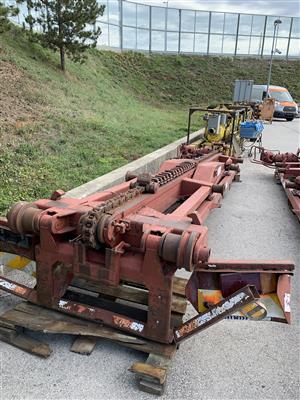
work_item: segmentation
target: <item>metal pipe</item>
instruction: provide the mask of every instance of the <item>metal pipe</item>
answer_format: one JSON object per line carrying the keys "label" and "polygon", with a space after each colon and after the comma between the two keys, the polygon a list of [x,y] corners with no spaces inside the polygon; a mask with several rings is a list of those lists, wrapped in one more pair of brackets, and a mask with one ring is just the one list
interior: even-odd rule
{"label": "metal pipe", "polygon": [[287,60],[289,56],[290,44],[291,38],[293,26],[294,19],[292,16],[290,24],[290,28],[288,42],[286,54],[286,58]]}
{"label": "metal pipe", "polygon": [[190,137],[191,123],[191,118],[192,114],[191,110],[189,110],[188,125],[187,139],[187,143],[188,145],[190,141]]}
{"label": "metal pipe", "polygon": [[265,16],[264,27],[263,33],[262,36],[261,54],[261,58],[263,58],[264,47],[265,41],[266,28],[267,24],[267,16]]}
{"label": "metal pipe", "polygon": [[235,49],[234,53],[235,57],[237,55],[238,43],[239,32],[240,20],[240,14],[238,14],[237,27],[236,34],[236,38]]}
{"label": "metal pipe", "polygon": [[266,98],[268,98],[269,90],[270,83],[271,77],[272,68],[273,56],[275,52],[274,48],[275,42],[276,36],[277,38],[279,24],[280,24],[283,22],[279,19],[278,19],[274,21],[274,30],[273,37],[271,54],[269,70],[268,77],[266,93]]}

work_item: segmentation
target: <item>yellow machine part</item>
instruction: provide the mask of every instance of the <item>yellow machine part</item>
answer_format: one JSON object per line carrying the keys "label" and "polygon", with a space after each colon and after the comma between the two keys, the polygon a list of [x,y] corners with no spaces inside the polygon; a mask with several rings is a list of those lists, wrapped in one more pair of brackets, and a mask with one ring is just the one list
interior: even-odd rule
{"label": "yellow machine part", "polygon": [[219,142],[224,141],[226,134],[226,126],[224,125],[220,125],[218,130],[216,133],[212,133],[208,132],[208,131],[207,127],[206,127],[204,136],[207,141],[211,143],[212,142]]}
{"label": "yellow machine part", "polygon": [[[239,130],[240,126],[240,123],[244,121],[244,115],[241,113],[237,113],[234,119],[233,114],[229,112],[235,110],[223,105],[218,106],[220,107],[211,108],[207,109],[206,119],[206,124],[204,132],[204,136],[199,140],[190,145],[191,147],[195,147],[199,148],[204,147],[215,147],[217,143],[221,144],[230,145],[230,148],[222,150],[225,155],[232,156],[236,155],[235,146],[231,143],[235,143],[240,147],[240,134]],[[209,132],[209,119],[215,112],[222,116],[216,132]],[[234,124],[233,140],[231,137],[233,128]]]}

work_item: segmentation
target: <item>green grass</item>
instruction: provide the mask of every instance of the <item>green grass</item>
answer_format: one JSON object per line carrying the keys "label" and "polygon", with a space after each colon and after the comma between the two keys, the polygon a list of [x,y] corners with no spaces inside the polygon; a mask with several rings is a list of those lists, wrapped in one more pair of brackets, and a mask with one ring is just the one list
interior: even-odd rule
{"label": "green grass", "polygon": [[[8,70],[5,76],[0,77],[1,101],[5,102],[7,111],[0,113],[0,212],[4,212],[11,203],[20,200],[30,200],[49,195],[56,188],[68,190],[154,150],[186,134],[187,108],[189,104],[231,99],[234,78],[254,78],[257,83],[264,83],[268,64],[264,61],[217,58],[173,56],[166,57],[158,55],[147,56],[139,54],[90,51],[86,65],[67,63],[68,73],[64,76],[58,68],[58,56],[29,41],[21,30],[15,29],[0,37],[0,72]],[[296,98],[300,98],[299,63],[275,62],[273,76],[276,83],[287,86]]]}
{"label": "green grass", "polygon": [[[139,53],[132,53],[118,54],[106,52],[101,62],[109,69],[111,77],[123,87],[125,86],[132,90],[143,99],[166,104],[174,104],[179,106],[202,103],[206,104],[212,101],[231,101],[233,93],[235,79],[253,79],[256,84],[265,84],[269,67],[269,62],[265,60],[250,58],[179,56],[173,56],[153,55],[149,57]],[[278,85],[287,87],[296,100],[300,101],[300,62],[282,60],[273,62],[272,77],[272,83]]]}

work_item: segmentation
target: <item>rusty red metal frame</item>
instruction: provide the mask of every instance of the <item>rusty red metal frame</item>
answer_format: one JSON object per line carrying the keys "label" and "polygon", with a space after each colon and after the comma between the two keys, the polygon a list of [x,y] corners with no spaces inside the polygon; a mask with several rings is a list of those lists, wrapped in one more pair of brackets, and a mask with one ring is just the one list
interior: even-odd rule
{"label": "rusty red metal frame", "polygon": [[237,311],[241,310],[245,306],[252,303],[260,298],[259,294],[254,286],[248,285],[238,290],[206,311],[197,315],[183,324],[178,328],[174,330],[174,334],[175,342],[178,343],[203,330],[213,325]]}
{"label": "rusty red metal frame", "polygon": [[[186,289],[186,294],[193,306],[197,309],[198,303],[198,299],[197,292],[198,288],[213,289],[222,289],[222,293],[226,296],[234,292],[247,284],[254,285],[260,294],[272,293],[276,293],[277,297],[282,309],[283,315],[282,322],[290,323],[290,309],[285,306],[286,301],[290,294],[290,278],[294,269],[294,264],[289,261],[271,261],[219,260],[210,258],[208,262],[200,264],[196,266],[188,282]],[[230,285],[222,283],[224,277],[235,277]],[[271,279],[274,282],[270,285]]]}
{"label": "rusty red metal frame", "polygon": [[[61,198],[61,191],[54,192],[50,199],[43,199],[30,203],[23,202],[15,204],[10,210],[6,219],[0,220],[0,250],[28,257],[36,262],[37,285],[33,290],[0,276],[0,288],[37,304],[96,321],[163,343],[174,342],[174,333],[171,321],[171,310],[173,279],[177,269],[184,268],[188,271],[210,276],[212,287],[218,286],[215,271],[206,271],[210,266],[210,250],[207,244],[207,229],[203,224],[210,211],[218,207],[225,192],[239,175],[239,159],[228,157],[215,151],[192,158],[166,160],[155,176],[126,174],[127,181],[111,188],[83,199]],[[121,305],[107,299],[85,296],[70,290],[73,278],[81,278],[89,281],[117,287],[124,282],[148,289],[148,306],[147,311]],[[241,282],[235,282],[234,292],[258,279],[264,271],[263,264],[247,265],[251,273]],[[276,287],[280,277],[291,274],[292,268],[290,263],[268,262],[268,272],[276,275]],[[241,273],[240,263],[230,262],[225,269]],[[195,292],[187,290],[187,294],[192,303]],[[283,293],[289,293],[288,281]]]}
{"label": "rusty red metal frame", "polygon": [[261,147],[256,147],[254,150],[254,157],[253,162],[265,165],[266,166],[275,169],[275,176],[281,183],[286,194],[293,213],[297,216],[300,222],[300,149],[298,149],[297,153],[281,153],[278,151],[267,150]]}
{"label": "rusty red metal frame", "polygon": [[296,169],[289,166],[282,172],[282,167],[277,169],[276,174],[282,185],[287,196],[292,212],[296,215],[300,223],[300,161]]}

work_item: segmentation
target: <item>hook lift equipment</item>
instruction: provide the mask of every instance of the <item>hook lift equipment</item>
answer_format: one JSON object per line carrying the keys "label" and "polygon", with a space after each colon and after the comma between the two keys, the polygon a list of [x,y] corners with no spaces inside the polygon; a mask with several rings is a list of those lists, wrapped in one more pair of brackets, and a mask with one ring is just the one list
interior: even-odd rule
{"label": "hook lift equipment", "polygon": [[[218,208],[226,191],[239,176],[241,159],[223,154],[221,150],[203,148],[185,158],[169,159],[162,163],[157,174],[142,173],[138,175],[127,172],[125,182],[82,199],[64,197],[62,191],[55,191],[49,199],[17,203],[10,208],[6,218],[0,218],[0,251],[20,255],[36,262],[36,286],[31,288],[0,275],[0,289],[20,297],[36,305],[94,322],[154,343],[175,347],[184,340],[229,316],[241,319],[265,320],[290,323],[290,280],[295,265],[289,261],[250,261],[214,259],[208,246],[208,229],[203,224],[212,209]],[[185,295],[196,311],[196,315],[185,322],[174,317],[173,291],[176,271],[183,268],[190,274],[185,286]],[[146,304],[142,307],[132,300],[124,304],[106,294],[108,288],[117,293],[133,290],[142,291],[147,298]],[[85,294],[81,282],[87,282],[97,295]]]}

